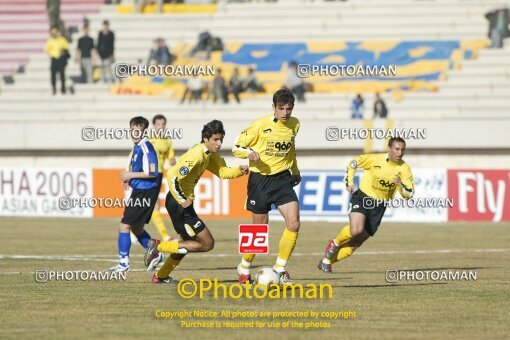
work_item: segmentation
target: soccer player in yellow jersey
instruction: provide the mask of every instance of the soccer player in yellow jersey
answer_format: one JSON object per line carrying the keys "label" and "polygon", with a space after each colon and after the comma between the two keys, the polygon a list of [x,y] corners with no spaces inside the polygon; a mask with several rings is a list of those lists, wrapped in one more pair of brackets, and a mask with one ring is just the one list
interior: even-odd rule
{"label": "soccer player in yellow jersey", "polygon": [[[349,216],[350,225],[344,226],[335,239],[330,241],[325,251],[325,257],[318,263],[318,268],[326,273],[332,273],[332,264],[349,256],[371,236],[375,234],[380,224],[386,208],[384,202],[394,197],[397,190],[404,199],[412,198],[414,193],[414,182],[411,170],[408,164],[404,162],[403,157],[405,152],[406,144],[402,138],[391,138],[388,143],[389,149],[388,153],[361,155],[351,161],[347,168],[347,174],[346,178],[347,190],[351,195],[351,208]],[[358,168],[365,169],[358,190],[354,189],[354,174]]]}
{"label": "soccer player in yellow jersey", "polygon": [[[285,220],[286,227],[280,240],[278,256],[273,268],[280,276],[280,284],[292,283],[289,275],[285,268],[288,261],[296,244],[300,223],[298,198],[293,188],[302,180],[297,165],[295,149],[295,138],[300,128],[300,124],[297,118],[291,116],[295,99],[291,91],[287,89],[281,89],[273,94],[273,113],[255,121],[239,135],[232,150],[236,157],[249,159],[250,173],[247,190],[246,209],[252,212],[252,220],[254,224],[268,224],[268,213],[274,204]],[[244,254],[241,262],[237,268],[240,284],[251,281],[250,266],[256,254]]]}
{"label": "soccer player in yellow jersey", "polygon": [[[159,114],[159,115],[154,116],[152,121],[155,134],[159,134],[161,135],[151,136],[149,140],[157,153],[159,170],[158,168],[159,175],[157,179],[159,191],[161,188],[164,168],[167,161],[170,166],[175,165],[175,155],[171,139],[163,137],[167,121],[165,116]],[[160,234],[163,240],[167,241],[173,239],[167,232],[160,210],[159,199],[151,216],[151,220]]]}
{"label": "soccer player in yellow jersey", "polygon": [[193,147],[180,157],[176,165],[169,169],[166,176],[170,189],[167,195],[165,204],[175,230],[183,240],[162,241],[154,240],[149,241],[148,249],[144,258],[144,262],[148,267],[154,259],[159,257],[159,252],[166,252],[171,254],[163,265],[153,277],[152,282],[156,284],[163,283],[172,283],[173,279],[168,276],[187,253],[200,252],[206,252],[212,250],[214,246],[214,239],[204,222],[200,219],[193,208],[194,188],[206,169],[222,179],[233,179],[248,174],[248,166],[244,165],[234,168],[227,167],[224,159],[220,157],[219,153],[225,133],[222,122],[217,120],[213,120],[204,126],[202,132],[202,142]]}

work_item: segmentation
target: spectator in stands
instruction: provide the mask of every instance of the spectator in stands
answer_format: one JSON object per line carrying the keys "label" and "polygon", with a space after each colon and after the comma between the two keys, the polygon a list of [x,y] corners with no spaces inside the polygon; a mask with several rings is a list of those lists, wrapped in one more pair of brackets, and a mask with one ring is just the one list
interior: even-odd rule
{"label": "spectator in stands", "polygon": [[364,100],[361,95],[362,94],[358,94],[352,102],[351,109],[351,118],[354,119],[363,119],[364,109]]}
{"label": "spectator in stands", "polygon": [[172,62],[174,57],[172,55],[164,39],[160,38],[154,40],[153,48],[151,49],[147,65],[153,65],[151,64],[160,65],[170,65]]}
{"label": "spectator in stands", "polygon": [[222,75],[222,70],[218,68],[216,72],[215,76],[213,80],[212,87],[210,90],[208,98],[211,94],[213,97],[213,103],[215,103],[218,98],[222,99],[223,103],[228,103],[228,93],[226,85],[226,81]]}
{"label": "spectator in stands", "polygon": [[99,33],[98,37],[97,50],[99,55],[101,59],[101,68],[102,78],[104,82],[114,82],[114,77],[112,67],[114,60],[114,32],[110,31],[109,27],[109,23],[106,19],[103,23],[103,29]]}
{"label": "spectator in stands", "polygon": [[386,119],[388,113],[386,105],[384,101],[381,97],[379,93],[376,93],[376,95],[374,105],[374,114],[373,119],[377,118]]}
{"label": "spectator in stands", "polygon": [[249,68],[248,71],[248,75],[244,80],[243,84],[243,88],[247,91],[252,92],[258,92],[262,91],[262,87],[255,76],[253,68]]}
{"label": "spectator in stands", "polygon": [[65,79],[65,70],[69,56],[68,47],[68,43],[66,39],[62,37],[58,28],[54,27],[50,30],[51,37],[47,41],[45,46],[45,50],[48,55],[51,59],[51,64],[50,68],[51,72],[51,80],[53,95],[57,94],[56,93],[56,78],[58,72],[60,76],[61,86],[61,93],[64,94],[66,93]]}
{"label": "spectator in stands", "polygon": [[508,28],[509,22],[509,8],[505,5],[504,5],[485,14],[486,19],[489,21],[489,30],[488,35],[491,40],[491,48],[503,48],[503,39],[510,36],[510,32]]}
{"label": "spectator in stands", "polygon": [[76,55],[76,62],[80,62],[81,67],[82,81],[88,83],[93,83],[93,52],[95,52],[94,43],[93,39],[89,35],[89,28],[85,26],[83,29],[83,35],[78,41]]}
{"label": "spectator in stands", "polygon": [[205,50],[206,54],[206,60],[209,60],[212,52],[217,51],[223,51],[223,43],[220,37],[213,37],[209,39]]}
{"label": "spectator in stands", "polygon": [[190,51],[189,57],[194,57],[195,54],[200,51],[204,51],[206,49],[209,39],[213,36],[207,31],[199,33],[198,42],[194,48]]}
{"label": "spectator in stands", "polygon": [[185,101],[187,96],[189,96],[189,100],[190,104],[193,101],[198,102],[201,100],[202,90],[204,85],[202,79],[196,75],[195,75],[187,81],[186,89],[181,100],[182,105]]}
{"label": "spectator in stands", "polygon": [[240,102],[239,94],[244,91],[243,82],[240,76],[238,68],[234,68],[233,73],[229,81],[229,89],[230,91],[234,96],[237,103],[241,103]]}
{"label": "spectator in stands", "polygon": [[297,74],[297,62],[291,61],[288,68],[286,76],[285,86],[292,91],[295,95],[297,100],[301,102],[305,102],[305,96],[304,98],[305,89],[303,80]]}
{"label": "spectator in stands", "polygon": [[196,46],[191,50],[189,57],[193,57],[197,52],[206,51],[206,60],[210,59],[211,52],[216,51],[223,51],[223,44],[222,40],[218,37],[214,37],[208,32],[206,31],[199,34],[198,42]]}

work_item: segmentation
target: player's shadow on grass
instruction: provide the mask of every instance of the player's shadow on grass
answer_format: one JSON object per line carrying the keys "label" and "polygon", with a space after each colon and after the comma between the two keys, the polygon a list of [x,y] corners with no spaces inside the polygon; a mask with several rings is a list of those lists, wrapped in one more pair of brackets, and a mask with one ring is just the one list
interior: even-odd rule
{"label": "player's shadow on grass", "polygon": [[397,283],[392,284],[390,283],[379,285],[343,285],[333,286],[331,287],[338,288],[396,288],[404,286],[416,286],[437,285],[442,285],[449,284],[446,282],[432,282],[428,283],[407,283],[403,284]]}

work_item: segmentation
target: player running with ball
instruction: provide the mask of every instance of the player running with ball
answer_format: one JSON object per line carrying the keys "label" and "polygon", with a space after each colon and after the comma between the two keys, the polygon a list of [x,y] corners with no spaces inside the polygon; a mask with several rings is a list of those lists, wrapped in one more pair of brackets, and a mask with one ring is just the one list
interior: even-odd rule
{"label": "player running with ball", "polygon": [[[405,141],[401,138],[391,138],[388,143],[389,149],[388,153],[361,155],[351,161],[347,168],[347,190],[352,196],[349,218],[350,224],[344,227],[334,240],[330,241],[325,251],[325,257],[318,263],[318,268],[325,273],[332,273],[332,264],[348,257],[370,237],[376,233],[386,209],[385,202],[393,198],[397,190],[404,199],[412,198],[414,193],[414,181],[409,165],[403,161],[406,145]],[[365,170],[358,189],[355,192],[354,183],[354,174],[359,167]]]}
{"label": "player running with ball", "polygon": [[[286,227],[280,240],[278,256],[273,269],[280,277],[280,284],[291,284],[290,276],[285,268],[296,244],[300,224],[298,199],[293,187],[302,180],[297,165],[295,149],[295,139],[300,127],[299,120],[291,116],[295,99],[291,91],[286,89],[281,89],[273,94],[273,113],[255,121],[239,135],[232,150],[236,157],[249,159],[250,172],[246,205],[246,209],[252,212],[252,220],[254,224],[268,224],[268,213],[274,204],[284,218]],[[244,254],[241,262],[237,268],[240,283],[251,282],[250,269],[255,254]]]}
{"label": "player running with ball", "polygon": [[214,238],[205,224],[198,216],[193,208],[194,188],[206,169],[222,179],[233,179],[248,174],[248,166],[244,165],[234,168],[227,167],[224,159],[220,157],[219,153],[225,133],[222,122],[217,120],[213,120],[204,126],[202,132],[202,141],[193,147],[180,157],[176,165],[167,171],[167,180],[170,189],[166,197],[165,206],[171,218],[175,231],[181,236],[182,240],[163,241],[151,240],[144,258],[145,265],[149,266],[153,261],[161,256],[160,252],[166,252],[171,254],[162,266],[153,277],[152,282],[156,284],[163,283],[172,283],[173,279],[169,275],[172,271],[181,261],[187,253],[200,252],[206,252],[212,250],[214,246]]}

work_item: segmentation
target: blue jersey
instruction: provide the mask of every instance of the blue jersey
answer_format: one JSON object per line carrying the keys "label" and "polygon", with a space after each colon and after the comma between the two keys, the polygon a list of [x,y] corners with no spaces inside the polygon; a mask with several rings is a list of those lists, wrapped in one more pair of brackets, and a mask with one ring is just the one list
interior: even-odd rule
{"label": "blue jersey", "polygon": [[143,179],[139,178],[131,179],[129,183],[132,188],[136,190],[148,190],[157,187],[158,165],[157,153],[151,143],[144,137],[139,143],[135,144],[131,157],[130,164],[130,172],[144,172],[145,174],[155,176],[155,178],[151,178]]}

